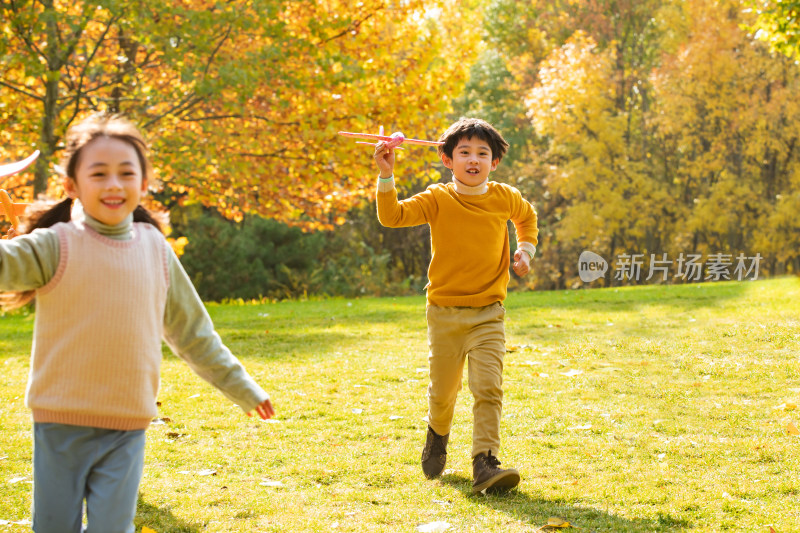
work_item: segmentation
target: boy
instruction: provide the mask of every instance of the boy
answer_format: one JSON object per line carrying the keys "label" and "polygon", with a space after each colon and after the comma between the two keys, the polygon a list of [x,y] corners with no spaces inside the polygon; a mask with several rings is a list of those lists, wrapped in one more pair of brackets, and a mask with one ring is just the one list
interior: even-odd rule
{"label": "boy", "polygon": [[421,456],[422,469],[428,480],[439,476],[445,468],[448,441],[457,393],[460,389],[465,358],[469,359],[468,369],[469,387],[474,397],[473,416],[473,492],[514,488],[521,479],[516,469],[502,469],[496,455],[500,447],[499,427],[502,404],[502,370],[505,347],[503,304],[509,279],[509,237],[506,223],[510,218],[515,224],[519,245],[514,255],[514,270],[520,277],[528,274],[537,242],[537,214],[516,188],[488,180],[489,172],[494,171],[509,145],[498,132],[484,120],[462,118],[441,135],[438,151],[444,166],[452,171],[453,179],[449,184],[435,184],[408,199],[398,202],[393,175],[395,160],[394,149],[387,149],[385,142],[377,142],[374,155],[380,174],[377,191],[377,210],[380,223],[388,228],[430,224],[432,257],[429,267],[426,312],[428,326],[430,379],[428,390],[427,438]]}

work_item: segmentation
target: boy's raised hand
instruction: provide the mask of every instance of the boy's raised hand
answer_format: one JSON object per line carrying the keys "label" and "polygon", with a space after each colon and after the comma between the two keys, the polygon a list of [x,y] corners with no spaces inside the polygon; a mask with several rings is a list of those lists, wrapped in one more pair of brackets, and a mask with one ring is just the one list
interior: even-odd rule
{"label": "boy's raised hand", "polygon": [[528,274],[530,270],[530,257],[527,252],[520,249],[517,249],[514,255],[513,271],[519,276],[522,277]]}
{"label": "boy's raised hand", "polygon": [[395,150],[386,146],[386,142],[380,140],[375,147],[374,158],[379,169],[381,178],[388,178],[392,176],[395,163]]}

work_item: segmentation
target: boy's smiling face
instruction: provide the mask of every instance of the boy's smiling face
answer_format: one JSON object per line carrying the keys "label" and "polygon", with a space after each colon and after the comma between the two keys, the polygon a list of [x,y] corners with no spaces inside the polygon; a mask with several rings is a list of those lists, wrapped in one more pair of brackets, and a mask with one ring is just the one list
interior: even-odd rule
{"label": "boy's smiling face", "polygon": [[441,159],[446,168],[451,169],[456,179],[466,185],[471,186],[477,186],[486,181],[490,172],[496,169],[500,160],[492,158],[492,151],[488,143],[477,137],[459,139],[453,151],[452,159],[443,153]]}

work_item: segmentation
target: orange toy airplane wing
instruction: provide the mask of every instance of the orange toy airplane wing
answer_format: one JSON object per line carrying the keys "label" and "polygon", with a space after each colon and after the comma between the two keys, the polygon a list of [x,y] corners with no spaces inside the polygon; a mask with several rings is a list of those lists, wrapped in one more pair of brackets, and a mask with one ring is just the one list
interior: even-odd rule
{"label": "orange toy airplane wing", "polygon": [[9,219],[12,225],[16,229],[18,226],[18,216],[23,215],[28,205],[24,203],[14,203],[5,190],[0,189],[0,208]]}

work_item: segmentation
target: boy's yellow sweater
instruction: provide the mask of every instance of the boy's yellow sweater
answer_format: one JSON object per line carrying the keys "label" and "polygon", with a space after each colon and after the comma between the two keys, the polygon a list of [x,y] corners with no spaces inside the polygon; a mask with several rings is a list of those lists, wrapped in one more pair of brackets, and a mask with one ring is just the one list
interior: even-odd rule
{"label": "boy's yellow sweater", "polygon": [[441,306],[481,307],[505,300],[509,278],[510,250],[507,223],[509,219],[515,224],[518,241],[536,245],[538,241],[537,215],[532,205],[523,198],[517,189],[508,185],[489,181],[485,193],[476,195],[459,194],[454,183],[431,185],[423,192],[398,202],[396,188],[379,186],[377,197],[378,217],[382,225],[389,227],[404,227],[425,224],[430,224],[432,257],[428,271],[429,282],[427,296],[429,304]]}

